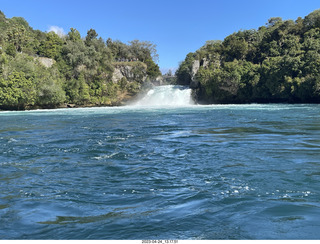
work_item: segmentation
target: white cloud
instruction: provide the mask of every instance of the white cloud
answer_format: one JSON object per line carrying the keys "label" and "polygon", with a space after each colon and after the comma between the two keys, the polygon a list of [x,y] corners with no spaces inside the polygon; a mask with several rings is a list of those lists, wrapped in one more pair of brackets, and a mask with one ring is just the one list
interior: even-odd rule
{"label": "white cloud", "polygon": [[48,31],[47,31],[48,33],[52,31],[58,35],[60,37],[62,37],[66,35],[64,29],[60,27],[56,26],[50,26]]}

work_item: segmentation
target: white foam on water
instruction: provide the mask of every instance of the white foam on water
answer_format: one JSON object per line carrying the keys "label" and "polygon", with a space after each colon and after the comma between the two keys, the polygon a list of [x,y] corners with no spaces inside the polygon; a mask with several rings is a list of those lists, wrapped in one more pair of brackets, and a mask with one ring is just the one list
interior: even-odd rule
{"label": "white foam on water", "polygon": [[184,86],[166,85],[164,86],[159,86],[155,87],[148,91],[148,93],[141,99],[133,104],[131,105],[133,106],[144,107],[180,107],[194,105],[194,102],[191,95],[191,89]]}

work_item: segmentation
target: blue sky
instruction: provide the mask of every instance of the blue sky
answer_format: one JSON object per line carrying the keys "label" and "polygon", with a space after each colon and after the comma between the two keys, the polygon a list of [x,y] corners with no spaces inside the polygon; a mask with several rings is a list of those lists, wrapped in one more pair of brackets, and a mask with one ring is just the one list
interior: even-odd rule
{"label": "blue sky", "polygon": [[131,40],[138,39],[142,41],[149,41],[157,45],[157,49],[159,56],[159,65],[162,71],[172,68],[176,68],[189,52],[194,52],[209,40],[222,40],[228,35],[242,29],[256,29],[266,23],[270,17],[281,17],[285,20],[290,19],[295,20],[299,17],[304,17],[313,11],[320,8],[320,0],[267,0],[263,1],[255,0],[159,0],[81,0],[0,0],[0,9],[9,18],[16,16],[24,17],[34,29],[48,31],[53,25],[62,28],[66,34],[71,27],[76,28],[84,38],[89,29],[93,27],[103,39],[111,38],[126,43]]}

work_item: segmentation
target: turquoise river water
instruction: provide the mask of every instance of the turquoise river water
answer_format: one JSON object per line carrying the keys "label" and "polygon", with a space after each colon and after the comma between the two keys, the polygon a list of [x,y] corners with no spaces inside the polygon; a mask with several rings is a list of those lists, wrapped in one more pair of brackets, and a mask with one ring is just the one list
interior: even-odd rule
{"label": "turquoise river water", "polygon": [[292,105],[284,104],[262,105],[250,105],[174,106],[135,106],[104,108],[87,108],[8,112],[0,112],[0,239],[320,239],[320,105]]}

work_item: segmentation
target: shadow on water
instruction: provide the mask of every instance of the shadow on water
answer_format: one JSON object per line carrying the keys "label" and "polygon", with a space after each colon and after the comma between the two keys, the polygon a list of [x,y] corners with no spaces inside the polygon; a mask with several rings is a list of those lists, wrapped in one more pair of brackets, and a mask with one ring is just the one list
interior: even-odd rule
{"label": "shadow on water", "polygon": [[148,216],[157,212],[161,210],[159,209],[149,210],[145,211],[141,211],[135,210],[139,207],[126,207],[122,208],[118,208],[114,209],[114,211],[99,215],[89,216],[56,216],[55,220],[40,221],[36,223],[47,225],[57,225],[78,224],[85,224],[103,221],[114,221],[117,219],[127,219],[139,217],[143,217]]}
{"label": "shadow on water", "polygon": [[73,216],[58,216],[57,215],[56,220],[50,221],[37,222],[40,224],[65,224],[76,223],[83,224],[95,222],[102,221],[114,218],[119,218],[124,216],[125,214],[125,212],[120,211],[118,212],[111,212],[106,214],[94,216],[87,216],[83,217]]}

